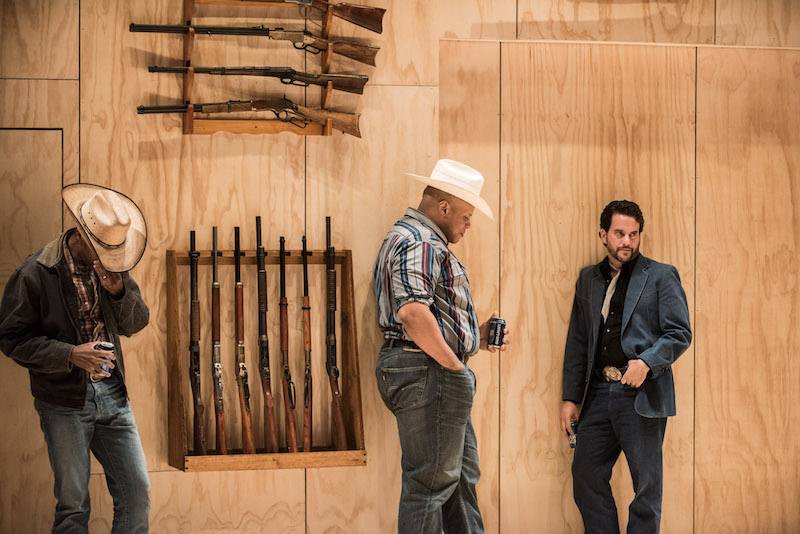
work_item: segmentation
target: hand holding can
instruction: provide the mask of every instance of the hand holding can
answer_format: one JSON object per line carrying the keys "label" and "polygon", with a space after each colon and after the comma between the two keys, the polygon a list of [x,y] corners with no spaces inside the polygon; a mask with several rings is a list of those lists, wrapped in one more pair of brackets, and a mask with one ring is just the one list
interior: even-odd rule
{"label": "hand holding can", "polygon": [[[102,341],[97,343],[94,347],[97,350],[107,351],[113,353],[114,353],[114,347],[113,343]],[[108,365],[102,364],[100,366],[102,370],[103,370],[110,374],[111,373],[111,369]],[[91,375],[92,381],[97,381],[101,380],[106,377],[101,376],[97,376]],[[107,357],[106,359],[110,361]]]}

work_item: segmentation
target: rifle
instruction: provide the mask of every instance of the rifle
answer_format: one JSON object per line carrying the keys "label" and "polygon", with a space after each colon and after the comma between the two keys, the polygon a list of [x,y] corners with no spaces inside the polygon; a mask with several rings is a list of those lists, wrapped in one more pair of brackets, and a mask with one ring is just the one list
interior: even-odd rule
{"label": "rifle", "polygon": [[265,261],[266,253],[261,241],[261,216],[256,216],[257,253],[258,293],[259,355],[259,368],[264,396],[265,407],[264,416],[266,451],[272,453],[278,453],[278,443],[275,413],[275,402],[271,387],[271,377],[269,357],[269,344],[267,330],[267,290]]}
{"label": "rifle", "polygon": [[[364,87],[369,78],[365,75],[349,74],[314,74],[297,71],[289,67],[267,67],[246,66],[242,67],[193,67],[194,72],[199,74],[260,76],[278,78],[284,84],[306,87],[312,84],[324,87],[331,81],[333,89],[351,93],[363,94]],[[148,72],[185,73],[189,67],[181,66],[148,66]]]}
{"label": "rifle", "polygon": [[311,360],[310,301],[308,293],[308,272],[306,242],[306,236],[303,236],[302,241],[303,286],[304,290],[302,305],[303,332],[304,340],[305,369],[304,374],[304,413],[303,436],[303,451],[310,452],[312,447],[312,396],[313,390],[312,383]]}
{"label": "rifle", "polygon": [[334,446],[338,450],[347,450],[347,441],[345,431],[343,413],[343,399],[339,390],[338,380],[339,376],[339,370],[337,366],[335,326],[336,304],[336,285],[335,250],[331,243],[330,217],[326,217],[326,250],[325,254],[327,267],[327,301],[326,344],[327,353],[326,368],[328,374],[332,397],[331,409],[332,413],[332,430]]}
{"label": "rifle", "polygon": [[216,427],[216,446],[219,454],[227,454],[224,414],[220,335],[220,286],[218,278],[217,226],[212,229],[213,237],[212,260],[212,333],[212,375],[215,397]]}
{"label": "rifle", "polygon": [[[299,5],[300,9],[304,7],[311,7],[325,13],[330,10],[332,15],[377,33],[382,33],[382,19],[386,9],[344,3],[332,4],[324,0],[277,0],[289,4],[295,4]],[[272,0],[262,0],[266,1],[275,2]]]}
{"label": "rifle", "polygon": [[189,373],[192,393],[194,401],[194,454],[203,455],[207,454],[204,409],[201,392],[200,355],[199,341],[200,337],[200,311],[198,295],[198,259],[200,255],[195,246],[195,231],[190,231],[190,238],[190,337],[189,350],[190,354],[189,365]]}
{"label": "rifle", "polygon": [[281,355],[281,364],[283,371],[283,395],[285,411],[285,418],[288,446],[288,452],[297,452],[297,436],[295,420],[295,389],[288,363],[288,303],[285,292],[285,260],[284,237],[280,237],[280,299],[279,303],[280,311],[280,333]]}
{"label": "rifle", "polygon": [[203,26],[185,25],[151,25],[130,23],[129,32],[188,34],[192,29],[194,34],[213,35],[229,35],[262,36],[275,40],[284,40],[292,42],[294,48],[316,54],[324,50],[332,49],[333,53],[340,55],[371,66],[375,66],[375,56],[380,48],[344,41],[331,41],[314,35],[309,31],[301,29],[287,29],[280,27],[257,26],[253,27]]}
{"label": "rifle", "polygon": [[314,122],[325,126],[329,118],[332,122],[332,127],[343,132],[360,138],[359,115],[300,106],[285,98],[232,101],[217,103],[201,103],[195,104],[189,103],[155,106],[137,106],[137,114],[168,113],[185,113],[189,105],[193,105],[193,111],[203,113],[228,113],[246,111],[271,111],[281,122],[290,122],[302,128],[309,122]]}
{"label": "rifle", "polygon": [[255,449],[249,401],[250,395],[247,371],[245,361],[244,326],[243,285],[241,281],[241,258],[239,227],[235,227],[235,248],[234,252],[235,262],[235,326],[237,341],[236,357],[238,394],[242,418],[242,430],[243,450],[244,454],[255,454]]}

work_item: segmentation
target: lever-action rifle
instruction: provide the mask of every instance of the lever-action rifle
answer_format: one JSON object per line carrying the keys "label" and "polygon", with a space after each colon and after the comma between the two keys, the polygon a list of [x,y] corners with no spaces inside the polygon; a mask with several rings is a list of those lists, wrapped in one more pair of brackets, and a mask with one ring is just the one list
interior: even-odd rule
{"label": "lever-action rifle", "polygon": [[326,369],[329,377],[332,399],[331,407],[332,417],[332,430],[334,447],[338,450],[347,450],[347,444],[343,413],[343,399],[339,390],[338,380],[339,376],[339,370],[337,366],[335,325],[336,305],[336,285],[335,250],[331,243],[330,217],[326,217],[326,250],[325,254],[327,269],[327,301],[326,344],[327,355],[326,362]]}
{"label": "lever-action rifle", "polygon": [[218,278],[217,226],[212,229],[212,330],[212,378],[214,389],[216,420],[216,445],[218,454],[227,454],[224,414],[220,335],[220,286]]}
{"label": "lever-action rifle", "polygon": [[187,103],[171,105],[149,106],[138,106],[137,110],[138,114],[166,113],[185,113],[189,105],[193,105],[193,111],[201,113],[227,113],[247,111],[271,111],[281,122],[290,122],[302,128],[309,122],[314,122],[325,126],[329,118],[333,128],[354,136],[360,138],[359,115],[314,108],[309,108],[295,104],[286,98],[276,98],[272,99],[232,101],[217,103]]}
{"label": "lever-action rifle", "polygon": [[288,443],[288,452],[297,452],[297,436],[295,418],[296,397],[295,392],[295,386],[292,379],[288,361],[288,303],[285,291],[285,242],[284,237],[280,237],[280,299],[279,303],[280,311],[280,329],[281,363],[283,374],[282,384],[285,413],[286,435]]}
{"label": "lever-action rifle", "polygon": [[207,454],[204,408],[201,392],[200,351],[199,343],[200,337],[200,311],[198,295],[198,259],[200,255],[195,246],[195,231],[190,231],[190,314],[189,373],[194,406],[194,455],[203,455]]}
{"label": "lever-action rifle", "polygon": [[193,30],[194,34],[213,35],[232,35],[263,36],[271,39],[290,41],[296,49],[303,49],[310,53],[317,54],[331,46],[334,53],[371,66],[375,66],[375,56],[380,48],[344,41],[330,41],[314,35],[309,31],[301,29],[287,29],[280,27],[268,27],[264,26],[248,27],[175,25],[159,25],[137,24],[131,23],[129,27],[130,32],[186,34]]}
{"label": "lever-action rifle", "polygon": [[242,433],[243,453],[248,454],[255,454],[255,448],[250,407],[249,403],[250,397],[247,368],[245,362],[244,325],[243,286],[241,279],[241,256],[239,227],[235,227],[235,247],[234,251],[235,263],[235,326],[237,342],[236,355],[236,376],[239,400],[242,417]]}
{"label": "lever-action rifle", "polygon": [[[244,66],[242,67],[192,67],[195,73],[215,75],[235,75],[260,76],[277,78],[284,84],[306,87],[312,84],[324,87],[331,81],[333,89],[358,94],[363,94],[364,87],[369,78],[365,75],[349,74],[314,74],[297,71],[289,67],[266,67]],[[183,66],[148,66],[148,72],[179,73],[186,73],[189,67]]]}
{"label": "lever-action rifle", "polygon": [[[311,7],[325,13],[331,11],[332,15],[377,33],[382,33],[382,19],[386,9],[343,3],[333,4],[323,0],[277,0],[287,4],[295,4],[299,5],[301,9],[305,7]],[[272,2],[274,0],[263,0]]]}
{"label": "lever-action rifle", "polygon": [[303,430],[303,452],[310,452],[312,449],[312,397],[313,393],[311,363],[311,339],[310,316],[310,301],[308,293],[308,272],[306,242],[306,236],[302,236],[303,289],[302,312],[305,363],[304,376],[304,407]]}
{"label": "lever-action rifle", "polygon": [[271,453],[278,453],[278,442],[275,412],[275,401],[271,387],[271,377],[269,355],[269,344],[267,330],[267,287],[265,263],[266,251],[262,245],[261,234],[261,217],[256,215],[257,264],[258,302],[259,366],[265,405],[264,417],[266,452]]}

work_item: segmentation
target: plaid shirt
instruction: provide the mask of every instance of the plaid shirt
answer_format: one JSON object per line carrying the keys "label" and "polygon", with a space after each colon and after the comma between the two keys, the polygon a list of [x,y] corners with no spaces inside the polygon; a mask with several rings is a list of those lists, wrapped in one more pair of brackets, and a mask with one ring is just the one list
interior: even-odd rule
{"label": "plaid shirt", "polygon": [[377,306],[377,322],[385,338],[410,340],[398,318],[398,310],[404,305],[411,302],[421,302],[428,306],[435,317],[445,340],[455,354],[461,357],[474,355],[479,349],[479,323],[469,290],[469,283],[464,267],[447,247],[448,241],[440,228],[424,214],[413,208],[408,208],[403,218],[398,221],[386,235],[374,266],[373,275],[373,285]]}
{"label": "plaid shirt", "polygon": [[67,244],[70,239],[64,239],[63,251],[76,292],[79,315],[77,319],[82,342],[97,341],[110,341],[105,326],[100,308],[99,287],[99,281],[94,269],[75,262],[70,252]]}

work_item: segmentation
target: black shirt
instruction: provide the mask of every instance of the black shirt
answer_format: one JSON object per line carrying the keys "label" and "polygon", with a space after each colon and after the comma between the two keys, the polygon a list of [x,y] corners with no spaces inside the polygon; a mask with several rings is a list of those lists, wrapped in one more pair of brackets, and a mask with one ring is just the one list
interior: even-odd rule
{"label": "black shirt", "polygon": [[[621,368],[627,366],[629,358],[625,355],[621,345],[621,331],[624,305],[628,286],[632,271],[639,257],[639,253],[631,260],[622,264],[615,291],[611,299],[607,318],[605,322],[601,321],[601,331],[598,339],[597,358],[597,368],[602,368],[606,366],[612,366]],[[606,284],[606,291],[612,278],[612,269],[607,256],[601,263],[599,267]]]}

